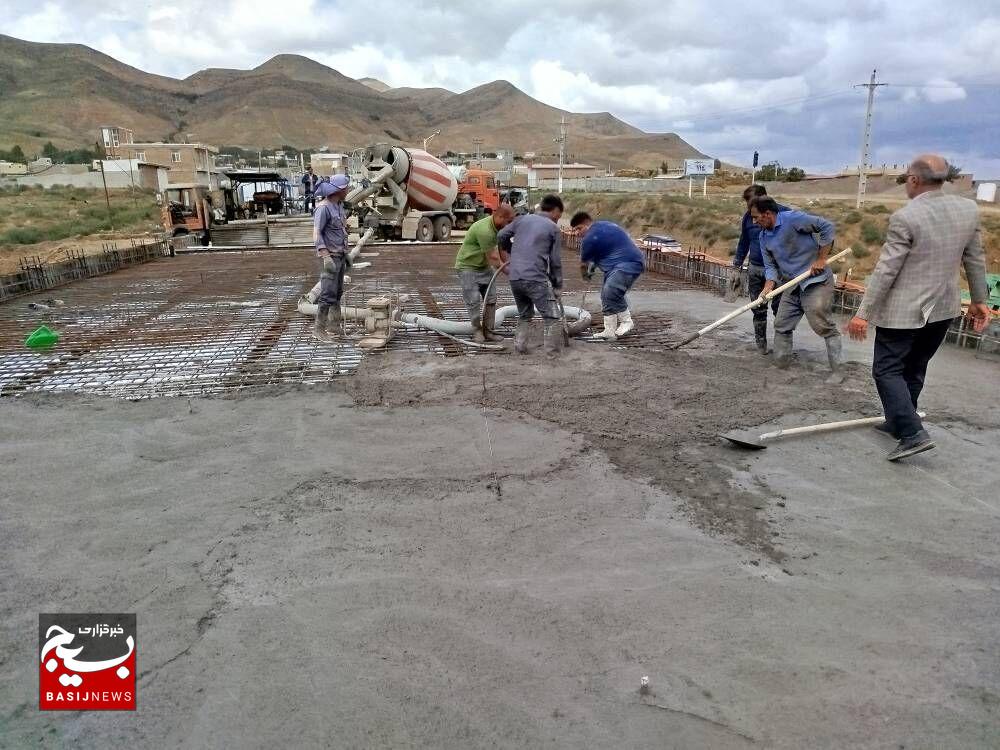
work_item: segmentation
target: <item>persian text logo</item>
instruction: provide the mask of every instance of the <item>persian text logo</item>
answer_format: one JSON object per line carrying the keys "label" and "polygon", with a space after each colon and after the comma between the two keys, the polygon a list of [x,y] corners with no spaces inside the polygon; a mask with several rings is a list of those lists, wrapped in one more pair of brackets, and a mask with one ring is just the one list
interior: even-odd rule
{"label": "persian text logo", "polygon": [[136,710],[136,615],[132,613],[39,614],[39,709],[44,710]]}

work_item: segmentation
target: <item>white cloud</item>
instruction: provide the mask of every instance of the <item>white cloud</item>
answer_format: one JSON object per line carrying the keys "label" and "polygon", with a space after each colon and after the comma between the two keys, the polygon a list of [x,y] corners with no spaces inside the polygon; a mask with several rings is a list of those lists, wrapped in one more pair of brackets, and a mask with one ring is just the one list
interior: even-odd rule
{"label": "white cloud", "polygon": [[[876,146],[916,152],[939,142],[981,161],[969,144],[989,139],[996,120],[1000,89],[971,85],[996,81],[1000,63],[1000,14],[990,2],[923,0],[841,0],[775,0],[766,10],[733,0],[706,3],[689,0],[552,0],[544,4],[522,0],[472,5],[445,0],[384,0],[377,4],[303,0],[275,7],[273,0],[220,0],[211,4],[190,0],[148,6],[124,0],[45,0],[8,0],[0,32],[33,41],[82,42],[148,71],[182,78],[205,67],[254,67],[277,53],[302,53],[354,77],[371,75],[395,86],[439,86],[461,91],[495,79],[506,79],[545,102],[576,111],[609,111],[646,130],[676,130],[703,150],[722,155],[744,153],[753,142],[787,163],[800,163],[812,169],[841,166],[855,160],[864,92],[851,89],[878,67],[880,79],[903,85],[879,91],[876,119]],[[965,141],[955,140],[956,118],[964,118]]]}

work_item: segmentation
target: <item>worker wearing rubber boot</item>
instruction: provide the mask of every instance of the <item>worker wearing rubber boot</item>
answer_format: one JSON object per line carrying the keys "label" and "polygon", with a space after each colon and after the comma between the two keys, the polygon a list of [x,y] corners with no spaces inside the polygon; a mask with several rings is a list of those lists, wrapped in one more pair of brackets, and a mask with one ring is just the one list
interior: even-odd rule
{"label": "worker wearing rubber boot", "polygon": [[601,294],[604,330],[594,336],[612,342],[635,328],[625,295],[645,269],[645,258],[627,232],[621,226],[609,221],[594,221],[587,212],[578,212],[572,217],[570,225],[581,239],[581,274],[586,281],[592,278],[595,268],[600,268],[603,275]]}
{"label": "worker wearing rubber boot", "polygon": [[349,188],[349,178],[344,175],[334,175],[330,180],[318,183],[315,190],[316,197],[321,199],[314,212],[314,238],[316,250],[321,262],[320,294],[317,300],[317,312],[313,336],[322,341],[331,341],[331,335],[340,329],[342,320],[340,302],[343,294],[344,274],[350,263],[348,257],[346,217],[343,202]]}
{"label": "worker wearing rubber boot", "polygon": [[[749,208],[753,198],[767,195],[765,186],[755,184],[746,188],[742,194],[747,206],[747,210],[742,219],[740,236],[733,260],[733,268],[738,272],[742,270],[744,262],[748,260],[747,274],[748,292],[751,300],[759,297],[766,282],[764,263],[759,241],[761,229],[752,219]],[[755,347],[760,354],[765,355],[769,353],[767,342],[767,331],[768,305],[761,305],[752,309],[755,340]],[[781,294],[772,299],[770,306],[774,315],[777,315]],[[778,204],[779,211],[787,211],[788,207]]]}
{"label": "worker wearing rubber boot", "polygon": [[826,260],[835,238],[835,226],[827,219],[795,210],[781,211],[778,203],[767,196],[752,199],[750,210],[753,221],[761,228],[760,243],[765,268],[766,282],[762,291],[762,297],[781,284],[810,269],[811,275],[796,286],[784,292],[775,317],[775,341],[774,350],[777,366],[786,368],[791,361],[793,331],[804,315],[815,333],[824,339],[832,375],[827,382],[831,384],[842,382],[842,339],[832,313],[834,282],[832,272],[826,266]]}
{"label": "worker wearing rubber boot", "polygon": [[479,343],[500,340],[494,332],[496,309],[496,284],[493,278],[502,265],[497,243],[497,233],[513,220],[514,215],[511,206],[503,204],[492,215],[486,216],[472,224],[467,231],[455,261],[455,268],[459,277],[464,301],[468,309],[474,330],[473,340]]}
{"label": "worker wearing rubber boot", "polygon": [[515,350],[522,355],[528,353],[528,340],[531,320],[536,309],[542,315],[544,323],[544,346],[548,357],[557,357],[562,341],[562,332],[556,324],[559,319],[556,300],[561,294],[563,280],[561,262],[561,233],[557,225],[563,211],[563,201],[556,195],[547,195],[541,201],[538,212],[519,217],[500,231],[497,238],[503,261],[509,262],[508,273],[512,293],[518,309],[519,317],[515,339]]}

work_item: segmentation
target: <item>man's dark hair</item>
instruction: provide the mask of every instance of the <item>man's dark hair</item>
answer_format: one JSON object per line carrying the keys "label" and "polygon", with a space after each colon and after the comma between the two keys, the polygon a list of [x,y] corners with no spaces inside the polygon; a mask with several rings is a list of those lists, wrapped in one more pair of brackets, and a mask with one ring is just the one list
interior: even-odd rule
{"label": "man's dark hair", "polygon": [[743,192],[743,198],[745,201],[751,199],[752,197],[765,196],[767,195],[765,186],[756,184],[747,187]]}
{"label": "man's dark hair", "polygon": [[585,222],[589,222],[593,220],[589,213],[582,211],[575,213],[571,219],[570,224],[571,228],[574,228]]}
{"label": "man's dark hair", "polygon": [[562,211],[564,208],[563,202],[559,196],[550,194],[543,197],[540,203],[540,211],[545,213],[550,212],[556,209]]}
{"label": "man's dark hair", "polygon": [[779,204],[772,198],[767,196],[758,196],[751,201],[750,208],[756,207],[759,213],[770,212],[777,214],[780,210]]}

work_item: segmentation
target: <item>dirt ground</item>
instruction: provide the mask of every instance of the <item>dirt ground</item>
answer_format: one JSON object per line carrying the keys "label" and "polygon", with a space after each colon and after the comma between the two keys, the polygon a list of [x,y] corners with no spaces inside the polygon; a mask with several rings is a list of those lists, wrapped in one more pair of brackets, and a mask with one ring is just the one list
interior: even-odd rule
{"label": "dirt ground", "polygon": [[[716,432],[765,423],[788,425],[878,413],[867,370],[871,346],[849,345],[851,380],[839,390],[825,385],[820,342],[808,332],[797,337],[797,366],[782,372],[751,351],[748,325],[735,325],[680,352],[575,343],[556,366],[536,354],[447,358],[407,353],[369,357],[354,375],[317,387],[230,398],[120,402],[91,397],[29,396],[0,402],[3,423],[0,543],[6,551],[0,686],[0,745],[42,747],[712,747],[990,748],[1000,744],[997,450],[1000,433],[996,363],[949,347],[932,364],[925,400],[938,450],[895,466],[882,459],[892,443],[871,430],[802,438],[748,454],[718,440]],[[138,614],[138,710],[135,714],[37,711],[37,613],[61,611],[130,611]],[[700,292],[645,292],[632,298],[639,327],[646,311],[669,315],[678,332],[717,317],[725,305]],[[641,677],[648,676],[651,694],[639,694]]]}

